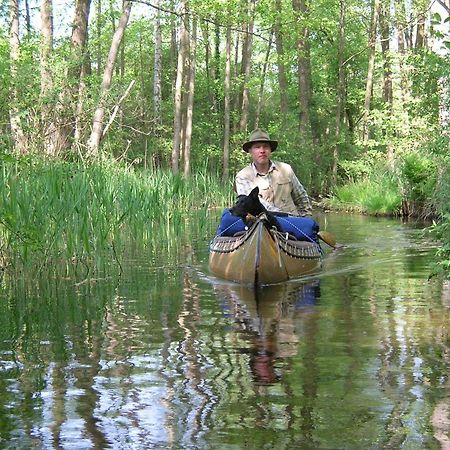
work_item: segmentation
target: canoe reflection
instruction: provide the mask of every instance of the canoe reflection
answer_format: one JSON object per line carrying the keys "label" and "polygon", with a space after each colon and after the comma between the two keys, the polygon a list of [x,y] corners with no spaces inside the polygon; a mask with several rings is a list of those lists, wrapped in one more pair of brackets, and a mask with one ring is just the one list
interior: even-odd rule
{"label": "canoe reflection", "polygon": [[302,333],[301,329],[307,316],[315,313],[315,307],[320,297],[320,283],[318,279],[307,283],[290,283],[254,288],[238,285],[225,284],[215,286],[215,290],[231,317],[233,317],[236,325],[236,331],[241,339],[237,341],[237,351],[249,355],[249,365],[255,384],[272,384],[278,381],[280,377],[278,367],[283,360],[294,356],[298,353],[299,337]]}

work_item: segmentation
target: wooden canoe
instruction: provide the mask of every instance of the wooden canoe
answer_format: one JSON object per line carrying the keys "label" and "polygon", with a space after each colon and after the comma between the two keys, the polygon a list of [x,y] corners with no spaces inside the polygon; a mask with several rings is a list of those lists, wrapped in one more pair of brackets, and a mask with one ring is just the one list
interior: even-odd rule
{"label": "wooden canoe", "polygon": [[317,243],[308,241],[300,241],[290,238],[274,229],[269,230],[265,225],[266,217],[262,214],[247,231],[240,235],[231,237],[215,236],[210,245],[209,267],[211,272],[218,277],[235,282],[250,284],[270,284],[282,282],[314,272],[321,267],[321,249]]}

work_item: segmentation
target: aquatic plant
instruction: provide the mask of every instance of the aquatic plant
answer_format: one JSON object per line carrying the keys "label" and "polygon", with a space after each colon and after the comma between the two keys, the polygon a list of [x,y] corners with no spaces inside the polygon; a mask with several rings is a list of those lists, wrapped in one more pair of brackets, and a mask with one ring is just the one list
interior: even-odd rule
{"label": "aquatic plant", "polygon": [[195,226],[202,226],[202,218],[206,222],[209,208],[231,204],[231,188],[226,187],[215,175],[202,172],[187,178],[172,175],[170,171],[136,170],[132,167],[106,161],[87,165],[79,163],[58,161],[47,162],[3,160],[0,173],[0,251],[1,263],[4,268],[37,263],[41,266],[63,260],[91,258],[106,251],[117,253],[125,235],[129,241],[130,236],[150,245],[155,238],[161,239],[189,224],[191,215],[195,213]]}

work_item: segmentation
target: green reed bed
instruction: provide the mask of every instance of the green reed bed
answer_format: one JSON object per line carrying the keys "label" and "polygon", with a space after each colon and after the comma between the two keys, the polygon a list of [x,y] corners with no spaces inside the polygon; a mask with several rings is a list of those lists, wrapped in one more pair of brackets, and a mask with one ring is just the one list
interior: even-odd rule
{"label": "green reed bed", "polygon": [[196,174],[186,179],[180,176],[174,176],[168,171],[140,171],[112,162],[83,165],[77,163],[57,162],[20,163],[12,161],[2,163],[0,175],[0,262],[3,268],[29,264],[42,266],[59,262],[93,257],[106,251],[113,251],[116,257],[124,237],[139,240],[145,245],[155,239],[163,239],[184,227],[193,213],[206,219],[208,209],[215,206],[222,206],[230,203],[231,189],[214,176],[206,173]]}
{"label": "green reed bed", "polygon": [[376,215],[398,215],[400,212],[402,199],[398,185],[389,177],[381,177],[376,180],[365,180],[344,185],[336,188],[335,197],[328,201],[329,206],[338,209],[354,211]]}

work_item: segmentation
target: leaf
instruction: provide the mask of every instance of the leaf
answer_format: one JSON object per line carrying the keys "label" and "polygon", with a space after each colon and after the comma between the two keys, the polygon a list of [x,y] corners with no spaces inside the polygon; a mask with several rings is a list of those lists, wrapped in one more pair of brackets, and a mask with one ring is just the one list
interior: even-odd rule
{"label": "leaf", "polygon": [[440,23],[442,20],[440,14],[436,12],[432,16],[432,20],[438,23]]}

